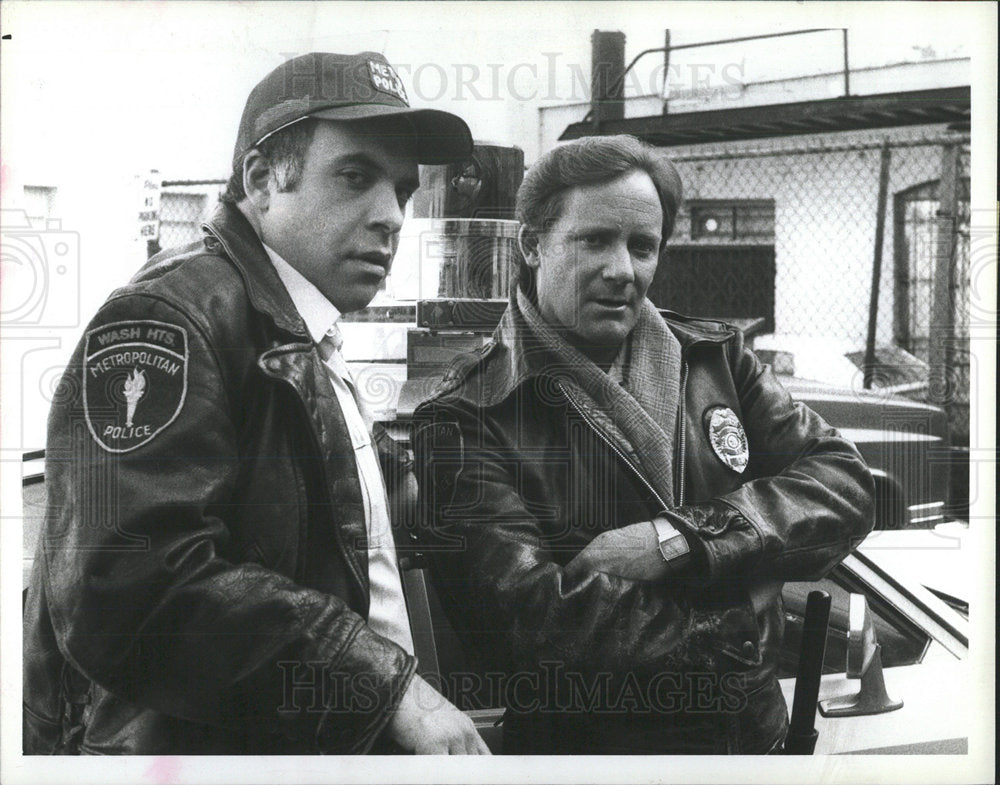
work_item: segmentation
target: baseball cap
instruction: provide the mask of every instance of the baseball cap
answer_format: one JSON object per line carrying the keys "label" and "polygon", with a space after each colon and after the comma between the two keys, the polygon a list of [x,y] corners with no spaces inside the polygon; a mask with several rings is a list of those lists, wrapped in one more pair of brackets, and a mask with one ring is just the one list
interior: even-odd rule
{"label": "baseball cap", "polygon": [[306,117],[344,121],[390,116],[405,117],[414,129],[419,163],[444,164],[462,160],[472,154],[473,142],[467,123],[456,115],[439,110],[411,108],[401,79],[382,54],[365,51],[354,55],[315,52],[289,59],[270,72],[249,94],[241,120],[234,152],[235,163],[242,155],[274,133]]}

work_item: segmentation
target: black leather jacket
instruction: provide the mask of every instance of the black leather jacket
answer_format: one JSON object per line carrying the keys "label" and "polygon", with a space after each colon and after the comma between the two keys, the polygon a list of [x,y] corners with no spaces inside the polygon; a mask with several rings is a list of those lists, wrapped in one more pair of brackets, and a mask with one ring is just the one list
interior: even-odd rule
{"label": "black leather jacket", "polygon": [[[24,611],[24,747],[26,752],[177,754],[360,752],[368,750],[391,716],[415,669],[415,659],[368,627],[367,543],[363,504],[348,430],[315,347],[254,232],[237,209],[223,204],[205,230],[204,241],[158,255],[103,305],[70,362],[50,414],[46,461],[47,511]],[[145,361],[146,400],[132,406],[136,429],[163,427],[150,439],[132,438],[119,453],[101,423],[124,421],[120,387],[93,388],[113,363],[97,368],[85,355],[86,341],[126,341],[115,357]],[[376,435],[390,494],[406,460],[383,431]],[[127,343],[136,324],[144,341],[155,322],[172,334],[173,355],[148,346]],[[167,374],[150,356],[175,362],[173,391]],[[95,413],[95,401],[112,407]]]}
{"label": "black leather jacket", "polygon": [[[658,583],[628,580],[595,571],[573,580],[562,568],[600,531],[653,518],[664,506],[638,471],[633,448],[603,425],[608,418],[548,371],[552,358],[524,347],[525,326],[507,311],[490,346],[453,367],[438,395],[418,409],[415,448],[425,520],[422,536],[433,561],[436,586],[458,634],[485,666],[519,683],[506,693],[505,752],[666,752],[721,753],[767,751],[782,740],[787,717],[775,673],[783,629],[781,582],[821,578],[860,542],[873,526],[873,481],[857,450],[809,409],[793,402],[772,374],[744,345],[741,332],[724,324],[673,316],[665,320],[682,345],[681,422],[676,443],[673,520],[703,555],[695,572]],[[709,444],[706,413],[717,405],[732,408],[745,428],[751,461],[742,475],[722,463]]]}

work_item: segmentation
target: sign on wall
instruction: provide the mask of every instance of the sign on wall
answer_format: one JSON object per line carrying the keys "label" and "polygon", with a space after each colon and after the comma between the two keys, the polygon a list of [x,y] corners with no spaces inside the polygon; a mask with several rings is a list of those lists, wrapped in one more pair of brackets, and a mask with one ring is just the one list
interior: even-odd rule
{"label": "sign on wall", "polygon": [[160,201],[162,185],[162,178],[157,170],[152,170],[139,177],[140,182],[138,219],[139,223],[139,238],[149,241],[157,241],[159,236],[160,210]]}

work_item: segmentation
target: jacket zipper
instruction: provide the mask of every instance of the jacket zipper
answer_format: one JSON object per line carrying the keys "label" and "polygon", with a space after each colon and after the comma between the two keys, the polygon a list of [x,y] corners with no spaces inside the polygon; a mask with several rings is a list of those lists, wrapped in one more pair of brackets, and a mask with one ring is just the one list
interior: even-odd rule
{"label": "jacket zipper", "polygon": [[[322,457],[324,454],[320,440],[306,405],[294,383],[283,377],[272,377],[291,388],[298,403],[299,409],[309,424],[309,437],[317,455]],[[354,565],[353,561],[344,544],[340,535],[339,529],[336,529],[336,536],[345,560],[354,576],[364,592],[364,582]],[[324,472],[320,483],[325,501],[332,507],[332,499],[327,479]],[[303,549],[308,539],[307,534],[309,523],[307,514],[307,519],[300,545],[300,553]],[[305,567],[305,559],[301,558],[296,568],[297,579],[301,578],[302,571]]]}
{"label": "jacket zipper", "polygon": [[640,470],[611,440],[595,422],[574,401],[561,383],[556,384],[570,404],[591,428],[608,446],[633,472],[651,493],[660,505],[662,510],[666,510],[670,508]]}
{"label": "jacket zipper", "polygon": [[679,398],[680,399],[677,426],[680,430],[679,435],[679,469],[678,492],[677,497],[679,506],[683,506],[685,502],[685,473],[686,451],[686,433],[685,412],[686,390],[689,367],[685,360],[683,363]]}
{"label": "jacket zipper", "polygon": [[[309,438],[317,456],[323,456],[323,450],[308,411],[299,394],[298,390],[292,382],[282,377],[278,377],[281,383],[288,386],[293,392],[300,411],[308,423]],[[303,572],[305,568],[306,560],[303,555],[308,541],[308,534],[310,527],[309,515],[307,512],[305,524],[300,539],[299,551],[300,555],[296,570],[296,580],[301,580]],[[332,500],[330,496],[328,484],[324,475],[320,484],[325,501],[332,507]]]}

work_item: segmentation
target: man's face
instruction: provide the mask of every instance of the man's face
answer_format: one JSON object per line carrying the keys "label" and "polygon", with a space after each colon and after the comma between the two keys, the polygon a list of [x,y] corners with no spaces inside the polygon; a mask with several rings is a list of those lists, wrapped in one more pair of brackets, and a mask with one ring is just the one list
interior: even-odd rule
{"label": "man's face", "polygon": [[377,126],[320,121],[306,153],[299,182],[292,191],[279,192],[271,177],[267,209],[260,213],[261,239],[314,285],[343,313],[364,308],[373,298],[389,270],[396,250],[405,206],[418,184],[418,167],[411,141],[403,135],[379,133]]}
{"label": "man's face", "polygon": [[536,286],[539,312],[548,323],[568,329],[573,340],[586,354],[612,358],[636,324],[642,303],[657,267],[663,218],[660,200],[652,180],[645,171],[633,170],[611,181],[573,188],[565,194],[560,217],[550,230],[540,236],[536,254],[528,254],[526,261],[536,269]]}

